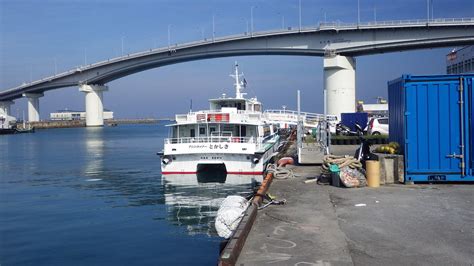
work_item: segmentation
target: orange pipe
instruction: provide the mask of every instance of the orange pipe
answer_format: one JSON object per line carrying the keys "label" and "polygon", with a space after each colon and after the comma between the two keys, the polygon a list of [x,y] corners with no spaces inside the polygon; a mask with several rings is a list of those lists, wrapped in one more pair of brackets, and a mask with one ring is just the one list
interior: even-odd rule
{"label": "orange pipe", "polygon": [[263,199],[261,195],[265,195],[268,190],[273,178],[273,174],[268,172],[260,187],[258,191],[257,190],[257,195],[255,196],[252,203],[258,207],[262,203]]}

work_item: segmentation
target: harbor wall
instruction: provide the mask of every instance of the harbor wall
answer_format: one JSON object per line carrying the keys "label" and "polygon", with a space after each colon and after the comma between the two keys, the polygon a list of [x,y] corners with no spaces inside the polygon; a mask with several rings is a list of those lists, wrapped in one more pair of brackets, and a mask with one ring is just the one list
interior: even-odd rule
{"label": "harbor wall", "polygon": [[[53,121],[49,120],[47,121],[31,122],[27,123],[36,129],[60,128],[66,128],[85,127],[86,125],[85,121],[81,120],[61,121]],[[104,120],[104,124],[109,126],[115,124],[115,125],[124,124],[154,124],[168,119],[150,119],[120,119]],[[17,128],[23,128],[23,123],[17,123]]]}

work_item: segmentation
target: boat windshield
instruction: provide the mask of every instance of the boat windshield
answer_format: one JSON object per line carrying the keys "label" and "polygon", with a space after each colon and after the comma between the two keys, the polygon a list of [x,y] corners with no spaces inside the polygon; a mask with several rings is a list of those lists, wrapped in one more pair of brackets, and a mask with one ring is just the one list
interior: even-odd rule
{"label": "boat windshield", "polygon": [[177,143],[183,141],[177,139],[189,139],[190,142],[207,142],[211,140],[214,141],[218,138],[228,139],[232,138],[233,141],[246,142],[251,139],[256,140],[258,135],[257,125],[228,124],[220,123],[202,123],[204,124],[176,125],[175,125],[170,128],[170,133],[169,137]]}

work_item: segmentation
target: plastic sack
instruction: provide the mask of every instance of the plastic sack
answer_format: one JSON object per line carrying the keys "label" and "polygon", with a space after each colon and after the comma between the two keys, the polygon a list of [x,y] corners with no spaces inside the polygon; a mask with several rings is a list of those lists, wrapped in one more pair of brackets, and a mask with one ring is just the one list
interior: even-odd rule
{"label": "plastic sack", "polygon": [[248,200],[240,196],[229,196],[224,199],[217,213],[215,221],[215,228],[219,236],[227,239],[230,238],[233,232],[237,227],[244,215],[247,208],[249,204]]}
{"label": "plastic sack", "polygon": [[363,187],[367,185],[367,184],[364,173],[362,173],[360,169],[354,169],[347,166],[340,168],[340,178],[345,187],[350,187],[348,188],[355,187]]}

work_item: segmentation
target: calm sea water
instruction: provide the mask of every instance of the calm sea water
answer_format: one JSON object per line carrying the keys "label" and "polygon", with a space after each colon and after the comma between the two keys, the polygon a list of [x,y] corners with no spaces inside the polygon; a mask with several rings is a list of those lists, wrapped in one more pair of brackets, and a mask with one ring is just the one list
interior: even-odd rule
{"label": "calm sea water", "polygon": [[196,183],[196,176],[162,178],[160,174],[160,162],[156,152],[162,150],[164,137],[168,134],[163,125],[121,125],[117,127],[38,130],[35,134],[0,136],[0,265],[216,265],[221,240],[214,230],[214,218],[220,202],[227,195],[244,194],[249,192],[254,185],[249,177],[237,177],[225,183]]}

